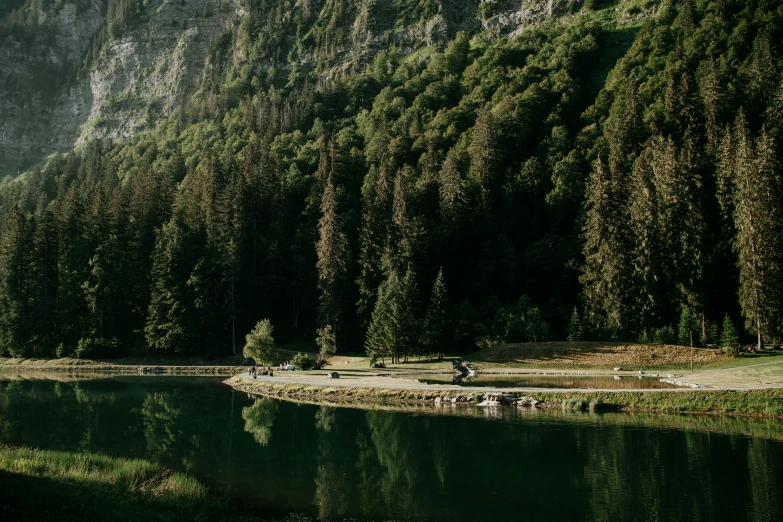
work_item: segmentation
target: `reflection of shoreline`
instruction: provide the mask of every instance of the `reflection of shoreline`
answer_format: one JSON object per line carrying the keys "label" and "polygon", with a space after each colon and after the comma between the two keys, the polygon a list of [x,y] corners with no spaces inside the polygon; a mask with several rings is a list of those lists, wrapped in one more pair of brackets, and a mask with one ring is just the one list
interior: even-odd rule
{"label": "reflection of shoreline", "polygon": [[574,423],[599,427],[618,426],[654,429],[692,431],[724,435],[735,435],[783,441],[783,422],[777,419],[740,417],[724,415],[702,415],[621,411],[608,413],[595,413],[572,411],[556,408],[538,409],[534,408],[484,407],[462,404],[449,404],[441,407],[428,403],[392,403],[298,398],[286,395],[272,396],[248,394],[258,400],[267,400],[272,399],[295,404],[335,408],[353,409],[365,411],[380,411],[421,416],[445,416],[515,423]]}

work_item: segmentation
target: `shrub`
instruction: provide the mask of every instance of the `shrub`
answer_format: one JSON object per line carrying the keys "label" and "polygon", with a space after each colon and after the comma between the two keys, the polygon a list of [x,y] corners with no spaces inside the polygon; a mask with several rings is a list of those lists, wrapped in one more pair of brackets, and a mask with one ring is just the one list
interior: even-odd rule
{"label": "shrub", "polygon": [[664,326],[664,327],[657,329],[653,332],[652,339],[653,342],[659,344],[673,344],[677,341],[677,337],[674,330],[673,326]]}
{"label": "shrub", "polygon": [[[119,347],[119,343],[116,338],[81,338],[78,342],[75,352],[75,356],[79,358],[96,358],[107,357],[117,354]],[[58,352],[60,351],[58,346]]]}
{"label": "shrub", "polygon": [[73,354],[73,349],[69,346],[62,342],[57,345],[55,353],[57,358],[62,358],[69,357]]}
{"label": "shrub", "polygon": [[487,335],[475,338],[475,343],[481,350],[490,348],[497,345],[501,343],[500,339]]}
{"label": "shrub", "polygon": [[561,405],[563,410],[582,411],[587,408],[588,404],[579,399],[573,398],[571,399],[563,400]]}
{"label": "shrub", "polygon": [[318,364],[315,358],[309,354],[299,352],[292,359],[291,363],[298,369],[304,371],[311,370],[317,368]]}

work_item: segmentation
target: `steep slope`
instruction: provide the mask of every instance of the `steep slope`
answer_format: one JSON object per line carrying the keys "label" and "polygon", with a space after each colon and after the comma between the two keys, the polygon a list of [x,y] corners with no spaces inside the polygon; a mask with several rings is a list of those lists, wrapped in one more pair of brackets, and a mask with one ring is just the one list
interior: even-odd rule
{"label": "steep slope", "polygon": [[[210,87],[209,77],[231,62],[243,67],[257,59],[252,71],[272,74],[270,86],[282,87],[299,74],[308,73],[314,84],[363,69],[380,51],[392,49],[404,55],[426,46],[444,45],[460,30],[486,33],[489,39],[517,33],[525,25],[578,10],[579,0],[442,0],[364,0],[355,2],[316,0],[241,1],[237,0],[141,0],[134,5],[126,0],[56,0],[34,3],[29,0],[10,14],[0,35],[0,174],[15,174],[38,163],[54,151],[64,151],[95,138],[124,138],[152,128],[176,108],[185,104],[200,86]],[[265,47],[243,48],[241,39],[230,49],[233,31],[254,38],[264,25],[271,33]],[[206,91],[201,101],[209,104]]]}
{"label": "steep slope", "polygon": [[0,55],[0,173],[11,173],[34,164],[53,152],[67,150],[90,139],[127,137],[151,128],[178,105],[184,103],[197,88],[211,42],[231,18],[237,15],[235,2],[205,1],[146,0],[141,10],[119,35],[107,37],[107,9],[114,4],[101,0],[62,0],[52,4],[26,23],[0,33],[3,51]]}

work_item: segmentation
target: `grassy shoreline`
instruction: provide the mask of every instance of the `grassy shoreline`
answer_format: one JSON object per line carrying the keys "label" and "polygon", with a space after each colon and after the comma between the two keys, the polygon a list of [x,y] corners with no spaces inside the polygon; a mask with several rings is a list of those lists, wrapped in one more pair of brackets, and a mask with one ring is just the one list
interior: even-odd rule
{"label": "grassy shoreline", "polygon": [[97,360],[68,358],[58,359],[22,359],[0,358],[0,372],[61,372],[86,373],[141,374],[146,373],[168,375],[205,375],[228,376],[246,370],[241,358],[234,358],[211,361],[200,358],[170,357],[131,357],[120,359],[103,361]]}
{"label": "grassy shoreline", "polygon": [[[709,390],[631,391],[627,390],[609,391],[529,391],[497,390],[497,393],[520,396],[531,396],[542,403],[541,408],[571,408],[599,403],[603,410],[634,412],[703,414],[783,419],[783,388],[749,390]],[[293,384],[264,381],[254,381],[236,376],[223,382],[240,391],[258,395],[309,400],[315,400],[420,404],[435,403],[436,399],[457,398],[459,403],[476,404],[484,392],[478,390],[386,388],[363,386],[333,386],[314,384]]]}
{"label": "grassy shoreline", "polygon": [[227,508],[222,502],[211,497],[206,487],[190,476],[176,472],[145,460],[116,458],[98,454],[48,450],[0,445],[0,489],[5,499],[0,505],[0,518],[7,520],[66,520],[71,519],[94,520],[202,520],[219,518]]}

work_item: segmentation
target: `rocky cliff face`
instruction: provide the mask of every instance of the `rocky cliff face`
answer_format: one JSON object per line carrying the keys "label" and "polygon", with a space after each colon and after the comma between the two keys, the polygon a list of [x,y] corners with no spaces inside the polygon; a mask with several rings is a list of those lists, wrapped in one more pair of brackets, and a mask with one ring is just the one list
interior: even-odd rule
{"label": "rocky cliff face", "polygon": [[69,149],[92,138],[122,138],[150,128],[196,91],[210,43],[231,18],[237,16],[235,0],[148,0],[141,18],[119,38],[108,40],[92,64],[84,68],[84,58],[92,40],[107,22],[102,0],[89,0],[87,6],[64,0],[49,10],[39,24],[36,37],[30,38],[5,37],[0,54],[0,173],[11,173],[36,163],[55,151]]}
{"label": "rocky cliff face", "polygon": [[76,70],[93,34],[103,22],[99,0],[93,0],[87,7],[80,10],[72,3],[66,3],[48,12],[33,35],[23,38],[6,36],[0,44],[0,129],[0,173],[11,171],[27,159],[37,158],[46,151],[55,150],[74,144],[76,127],[82,103],[66,106],[64,98],[73,79],[71,71]]}
{"label": "rocky cliff face", "polygon": [[[110,38],[87,65],[84,59],[92,42],[107,24],[105,0],[57,0],[39,18],[37,32],[25,38],[5,35],[0,43],[0,176],[33,166],[55,151],[64,151],[93,138],[123,138],[151,128],[196,91],[202,77],[210,45],[222,31],[239,23],[244,15],[240,0],[143,0],[144,11],[120,37]],[[388,0],[356,0],[349,11],[350,37],[328,53],[332,66],[323,75],[331,75],[350,66],[355,60],[365,61],[375,53],[391,45],[405,52],[425,46],[444,44],[460,30],[484,31],[497,36],[512,34],[528,23],[564,13],[582,0],[439,0],[436,12],[426,20],[411,24],[401,22],[401,14]],[[323,10],[330,8],[329,1],[316,6],[317,1],[304,3]],[[290,9],[302,9],[303,2],[290,2]],[[279,64],[284,71],[291,64]]]}

